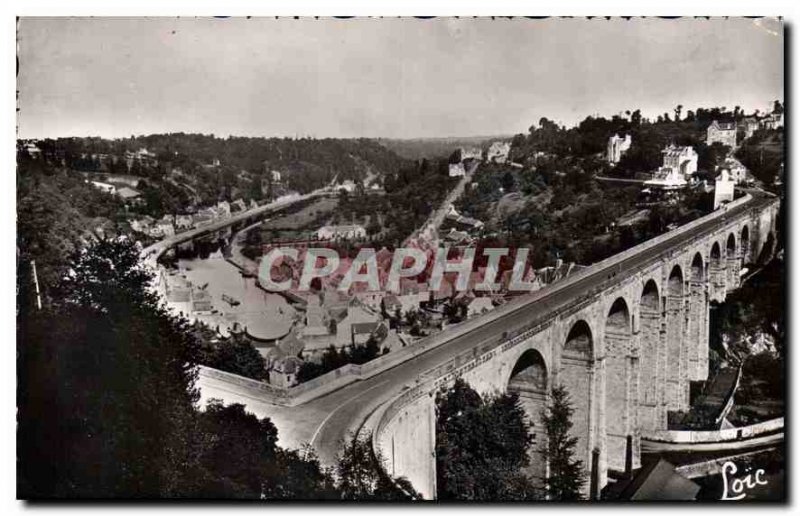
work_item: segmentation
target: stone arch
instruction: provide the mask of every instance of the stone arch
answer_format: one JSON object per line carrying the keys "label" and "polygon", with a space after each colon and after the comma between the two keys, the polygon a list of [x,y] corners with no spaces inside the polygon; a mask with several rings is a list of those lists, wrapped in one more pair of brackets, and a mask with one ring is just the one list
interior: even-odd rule
{"label": "stone arch", "polygon": [[712,246],[710,252],[710,263],[713,267],[714,265],[719,266],[721,262],[721,247],[717,241],[715,241]]}
{"label": "stone arch", "polygon": [[632,335],[631,312],[625,300],[620,296],[612,304],[606,316],[604,331],[606,362],[605,379],[606,448],[608,469],[624,470],[625,462],[626,436],[632,434],[635,427],[635,417],[633,409],[632,396],[634,372],[630,358],[632,351]]}
{"label": "stone arch", "polygon": [[668,278],[667,291],[668,296],[683,296],[683,272],[679,264],[673,265],[673,267]]}
{"label": "stone arch", "polygon": [[645,284],[642,290],[642,293],[640,301],[640,309],[644,307],[647,311],[660,312],[660,306],[659,287],[655,280],[651,278]]}
{"label": "stone arch", "polygon": [[726,272],[726,289],[732,290],[738,286],[739,275],[740,259],[737,255],[737,246],[735,233],[731,232],[728,236],[726,242]]}
{"label": "stone arch", "polygon": [[690,270],[690,277],[691,281],[700,282],[705,280],[705,271],[704,267],[703,258],[701,254],[698,251],[694,256],[691,263]]}
{"label": "stone arch", "polygon": [[734,233],[730,233],[727,238],[726,243],[726,257],[731,258],[735,256],[736,250],[736,238]]}
{"label": "stone arch", "polygon": [[751,259],[750,256],[750,233],[748,225],[744,225],[741,231],[740,238],[740,250],[742,265],[749,263]]}
{"label": "stone arch", "polygon": [[715,241],[712,245],[709,257],[709,273],[708,271],[710,298],[721,301],[724,297],[725,293],[725,264],[722,255],[722,247],[719,242]]}
{"label": "stone arch", "polygon": [[655,280],[651,279],[644,284],[639,304],[639,332],[641,355],[640,361],[641,373],[641,386],[639,392],[639,425],[646,430],[658,430],[665,427],[660,416],[659,407],[662,394],[659,386],[663,384],[665,354],[661,336],[661,300],[658,285]]}
{"label": "stone arch", "polygon": [[630,333],[631,331],[631,322],[630,311],[627,303],[622,297],[618,297],[614,302],[609,310],[606,320],[606,331]]}
{"label": "stone arch", "polygon": [[684,291],[684,275],[680,266],[676,264],[672,269],[668,277],[665,308],[666,338],[666,351],[667,355],[666,366],[666,403],[668,409],[680,410],[688,404],[688,381],[684,390],[681,379],[686,373],[686,344],[684,336],[685,322]]}
{"label": "stone arch", "polygon": [[708,341],[707,337],[708,303],[706,288],[706,278],[702,255],[696,252],[690,266],[688,293],[687,343],[686,348],[688,356],[683,365],[689,369],[687,373],[690,380],[703,380],[707,377],[708,359]]}
{"label": "stone arch", "polygon": [[514,365],[507,383],[507,391],[517,393],[521,405],[531,425],[531,432],[533,436],[533,443],[530,449],[530,462],[526,472],[536,480],[542,486],[547,474],[546,461],[540,452],[540,448],[546,441],[546,435],[543,430],[541,420],[541,414],[547,403],[548,383],[548,376],[546,363],[541,353],[535,349],[528,349],[521,354]]}
{"label": "stone arch", "polygon": [[572,324],[563,345],[559,375],[559,384],[564,387],[568,394],[574,409],[572,435],[578,439],[577,450],[577,458],[584,461],[584,464],[591,464],[591,449],[592,441],[590,437],[592,403],[591,405],[594,361],[594,334],[586,321],[581,319]]}
{"label": "stone arch", "polygon": [[540,393],[546,393],[547,387],[547,370],[545,361],[540,352],[535,349],[528,349],[518,358],[512,370],[507,383],[509,390],[522,390]]}
{"label": "stone arch", "polygon": [[566,340],[564,347],[564,354],[572,358],[577,358],[591,360],[593,356],[593,350],[594,346],[591,328],[587,322],[581,319],[575,322],[572,326]]}

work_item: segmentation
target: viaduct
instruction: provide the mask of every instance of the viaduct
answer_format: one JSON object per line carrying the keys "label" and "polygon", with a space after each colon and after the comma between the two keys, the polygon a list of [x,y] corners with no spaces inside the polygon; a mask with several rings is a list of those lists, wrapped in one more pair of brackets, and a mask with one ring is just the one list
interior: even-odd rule
{"label": "viaduct", "polygon": [[[627,441],[631,442],[629,459],[633,468],[639,467],[641,434],[667,429],[667,412],[689,408],[690,382],[708,379],[709,303],[723,301],[727,294],[739,286],[741,269],[774,252],[780,199],[756,190],[708,215],[591,266],[563,280],[425,340],[361,366],[348,366],[290,389],[280,389],[215,370],[202,369],[199,382],[203,396],[245,403],[257,415],[271,417],[283,436],[283,444],[311,443],[324,463],[333,463],[341,442],[351,431],[369,435],[389,474],[406,477],[425,498],[436,498],[434,393],[460,376],[481,393],[516,391],[533,425],[535,448],[543,441],[539,417],[553,385],[564,385],[574,406],[572,434],[578,439],[579,456],[588,470],[597,472],[585,490],[599,493],[616,471],[625,470]],[[536,451],[531,456],[530,474],[546,477],[547,466]]]}

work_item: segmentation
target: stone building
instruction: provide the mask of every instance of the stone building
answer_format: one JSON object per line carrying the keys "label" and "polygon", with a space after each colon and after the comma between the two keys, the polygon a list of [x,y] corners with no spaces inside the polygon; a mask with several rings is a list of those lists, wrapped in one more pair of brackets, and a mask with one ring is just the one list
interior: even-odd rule
{"label": "stone building", "polygon": [[673,192],[685,188],[692,176],[697,170],[698,155],[691,146],[682,146],[670,145],[662,151],[663,157],[663,165],[653,173],[652,179],[645,181],[643,193],[653,194],[657,197],[666,192]]}
{"label": "stone building", "polygon": [[747,168],[738,160],[732,156],[725,159],[718,169],[719,170],[726,169],[728,172],[731,180],[736,184],[742,184],[748,182],[749,178]]}
{"label": "stone building", "polygon": [[669,168],[678,172],[687,180],[697,171],[698,155],[694,149],[690,146],[682,146],[670,145],[662,151],[663,159],[662,169]]}
{"label": "stone building", "polygon": [[735,122],[718,122],[715,119],[707,129],[707,135],[706,142],[709,146],[716,142],[723,144],[732,148],[736,148],[736,143],[737,127]]}
{"label": "stone building", "polygon": [[722,168],[720,174],[715,181],[714,194],[714,210],[718,209],[723,203],[731,202],[734,198],[734,192],[735,184],[730,175],[728,169]]}
{"label": "stone building", "polygon": [[487,162],[505,163],[508,159],[509,154],[511,146],[510,143],[506,142],[497,141],[492,143],[487,152]]}
{"label": "stone building", "polygon": [[758,118],[754,116],[744,117],[740,123],[740,127],[743,129],[745,138],[748,138],[752,136],[756,130],[760,128],[761,124]]}
{"label": "stone building", "polygon": [[478,147],[463,147],[459,149],[460,161],[464,161],[468,159],[474,159],[478,160],[482,159],[482,150]]}
{"label": "stone building", "polygon": [[465,174],[465,169],[463,164],[459,162],[460,163],[453,163],[449,164],[448,173],[450,177],[463,177]]}
{"label": "stone building", "polygon": [[768,129],[775,129],[783,127],[783,113],[772,113],[766,117],[762,121],[762,126]]}
{"label": "stone building", "polygon": [[614,133],[609,139],[607,149],[607,161],[610,163],[615,164],[619,162],[622,156],[630,147],[632,143],[631,135],[626,134],[623,138]]}

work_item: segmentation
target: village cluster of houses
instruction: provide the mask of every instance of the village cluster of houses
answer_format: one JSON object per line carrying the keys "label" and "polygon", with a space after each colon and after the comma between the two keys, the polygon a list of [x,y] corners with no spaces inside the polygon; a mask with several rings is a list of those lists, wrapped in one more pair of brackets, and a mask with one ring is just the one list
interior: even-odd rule
{"label": "village cluster of houses", "polygon": [[[116,164],[123,160],[130,171],[134,163],[147,167],[158,166],[158,160],[156,154],[143,147],[135,151],[127,151],[121,156],[115,154],[101,153],[81,153],[81,159],[90,159],[99,163],[101,167],[107,167],[112,164]],[[22,149],[31,159],[40,159],[43,153],[36,139],[28,139],[21,142]]]}
{"label": "village cluster of houses", "polygon": [[713,191],[714,195],[713,209],[733,200],[735,186],[748,183],[752,180],[746,167],[731,154],[727,156],[717,167],[712,185],[696,176],[698,156],[695,150],[690,146],[669,145],[662,151],[663,157],[663,165],[653,173],[652,178],[644,182],[643,193],[660,200],[675,198],[688,186],[699,188],[707,192]]}
{"label": "village cluster of houses", "polygon": [[135,151],[127,151],[121,156],[113,154],[101,153],[81,153],[81,159],[90,159],[99,162],[101,167],[107,167],[112,164],[117,164],[120,160],[124,161],[127,169],[132,170],[134,163],[144,168],[149,168],[157,166],[159,162],[156,154],[143,147]]}
{"label": "village cluster of houses", "polygon": [[[481,148],[475,147],[463,147],[458,150],[459,158],[457,162],[449,164],[448,172],[450,177],[463,177],[466,172],[465,163],[471,160],[484,160],[484,154]],[[485,162],[490,163],[497,163],[504,164],[508,162],[511,148],[510,142],[498,141],[494,141],[489,147],[485,155]]]}
{"label": "village cluster of houses", "polygon": [[[643,193],[656,200],[673,199],[688,186],[694,186],[708,192],[714,191],[714,209],[733,199],[735,186],[752,182],[752,177],[746,167],[732,154],[737,145],[737,133],[742,132],[747,138],[760,128],[774,128],[783,126],[783,114],[774,113],[763,117],[746,117],[737,123],[713,121],[707,128],[706,140],[707,145],[718,143],[728,146],[731,152],[715,167],[713,185],[695,176],[698,169],[698,155],[693,147],[670,144],[662,150],[663,159],[662,164],[644,183]],[[616,164],[631,147],[632,139],[630,134],[621,135],[613,134],[608,141],[606,159],[610,164]]]}
{"label": "village cluster of houses", "polygon": [[768,129],[776,129],[784,126],[783,113],[771,113],[761,117],[754,115],[745,117],[737,122],[723,122],[713,121],[707,129],[707,135],[706,142],[709,146],[716,142],[726,145],[734,149],[737,145],[737,135],[740,131],[744,134],[744,138],[749,138],[759,129],[763,128]]}
{"label": "village cluster of houses", "polygon": [[225,201],[220,201],[216,205],[202,208],[193,213],[170,215],[164,215],[160,220],[146,215],[128,222],[134,231],[146,234],[154,238],[167,238],[180,232],[209,225],[217,221],[226,219],[238,213],[257,207],[256,201],[252,200],[249,205],[240,199],[231,202]]}
{"label": "village cluster of houses", "polygon": [[[710,146],[716,142],[734,149],[738,146],[737,137],[740,132],[747,138],[751,137],[759,128],[776,129],[784,125],[782,113],[771,113],[764,116],[751,115],[743,118],[737,122],[721,122],[714,120],[706,129],[706,144]],[[630,148],[632,144],[631,135],[627,134],[623,135],[615,134],[608,139],[606,160],[613,165],[619,163],[622,157]],[[664,152],[675,153],[676,149],[665,150]],[[732,175],[736,173],[731,170]],[[685,152],[679,149],[678,152]]]}
{"label": "village cluster of houses", "polygon": [[86,181],[99,190],[118,197],[124,201],[126,205],[131,206],[141,205],[144,201],[140,190],[136,189],[141,178],[137,176],[124,174],[97,174],[83,173]]}
{"label": "village cluster of houses", "polygon": [[477,219],[460,214],[452,203],[450,204],[444,219],[440,233],[443,240],[449,245],[462,245],[471,244],[475,239],[477,235],[484,227],[484,223]]}
{"label": "village cluster of houses", "polygon": [[304,296],[301,311],[301,319],[289,335],[270,346],[258,346],[259,350],[266,361],[269,382],[280,387],[289,387],[297,383],[297,372],[305,360],[318,360],[332,346],[337,349],[346,349],[366,344],[371,337],[383,352],[392,352],[408,344],[407,337],[403,336],[385,320],[376,309],[365,305],[357,298],[344,295],[334,290],[326,290]]}

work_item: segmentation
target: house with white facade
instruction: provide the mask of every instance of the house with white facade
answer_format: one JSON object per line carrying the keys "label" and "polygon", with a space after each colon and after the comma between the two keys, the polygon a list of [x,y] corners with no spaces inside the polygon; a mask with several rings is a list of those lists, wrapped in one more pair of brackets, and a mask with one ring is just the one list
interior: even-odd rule
{"label": "house with white facade", "polygon": [[449,164],[448,173],[449,177],[463,177],[465,174],[465,168],[463,163],[453,163]]}
{"label": "house with white facade", "polygon": [[463,147],[459,149],[460,159],[462,162],[468,159],[472,159],[481,160],[483,155],[482,150],[478,147]]}
{"label": "house with white facade", "polygon": [[698,155],[694,149],[690,146],[682,146],[670,145],[662,151],[663,157],[663,165],[653,174],[653,178],[644,183],[646,189],[654,190],[653,189],[665,191],[682,189],[687,185],[692,176],[697,170]]}
{"label": "house with white facade", "polygon": [[662,168],[670,168],[677,171],[687,179],[697,171],[698,155],[696,151],[690,146],[685,146],[669,145],[662,151],[663,159],[663,163]]}
{"label": "house with white facade", "polygon": [[736,185],[747,183],[749,179],[748,169],[738,160],[734,157],[730,156],[718,167],[718,171],[725,169],[727,170],[730,178]]}
{"label": "house with white facade", "polygon": [[762,121],[762,126],[768,129],[776,129],[784,126],[782,113],[772,113],[766,117]]}
{"label": "house with white facade", "polygon": [[96,188],[106,193],[112,194],[116,194],[117,190],[115,186],[111,184],[97,181],[90,181],[91,184]]}
{"label": "house with white facade", "polygon": [[624,137],[614,134],[609,139],[607,147],[607,161],[612,164],[617,164],[625,152],[631,147],[632,141],[631,137],[628,133]]}
{"label": "house with white facade", "polygon": [[714,186],[714,210],[718,209],[723,204],[730,202],[734,199],[735,182],[731,178],[728,170],[723,168],[720,174],[715,181]]}
{"label": "house with white facade", "polygon": [[510,143],[506,142],[497,141],[492,143],[487,152],[487,162],[505,163],[508,159],[511,147]]}

